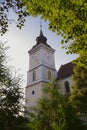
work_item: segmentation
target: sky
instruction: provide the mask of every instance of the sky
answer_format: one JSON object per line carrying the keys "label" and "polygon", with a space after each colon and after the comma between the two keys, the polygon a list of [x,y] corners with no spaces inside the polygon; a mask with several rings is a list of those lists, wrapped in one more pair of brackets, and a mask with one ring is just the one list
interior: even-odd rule
{"label": "sky", "polygon": [[[5,42],[6,40],[6,45],[10,47],[8,51],[7,50],[7,54],[10,58],[9,64],[15,67],[17,71],[19,71],[22,75],[23,73],[24,82],[24,86],[26,86],[27,81],[27,72],[29,69],[29,59],[28,50],[30,50],[36,43],[36,37],[39,36],[40,30],[40,17],[37,17],[35,18],[31,16],[30,17],[26,19],[26,21],[25,25],[21,30],[18,28],[17,28],[15,23],[14,22],[10,25],[9,30],[7,33],[2,36],[0,36],[0,41],[1,41]],[[55,49],[55,65],[57,70],[58,70],[60,66],[67,63],[71,61],[77,57],[77,55],[70,55],[72,54],[67,55],[65,50],[63,49],[62,48],[60,43],[61,39],[61,36],[56,35],[56,33],[54,33],[50,30],[48,28],[48,22],[41,20],[42,26],[42,30],[45,37],[46,35],[47,41],[47,42],[51,47]]]}

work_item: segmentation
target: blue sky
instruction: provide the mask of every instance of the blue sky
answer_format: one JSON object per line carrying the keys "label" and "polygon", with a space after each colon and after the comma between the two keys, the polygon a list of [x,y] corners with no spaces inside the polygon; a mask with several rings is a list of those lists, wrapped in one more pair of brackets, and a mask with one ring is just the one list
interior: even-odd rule
{"label": "blue sky", "polygon": [[[9,30],[2,38],[0,35],[0,40],[4,42],[7,41],[6,45],[10,47],[10,48],[7,53],[11,59],[12,60],[8,63],[10,64],[16,68],[18,70],[20,70],[20,74],[21,72],[24,76],[25,84],[26,87],[27,72],[29,67],[29,60],[28,49],[29,51],[32,47],[32,46],[36,44],[36,37],[39,35],[40,31],[40,17],[35,18],[31,17],[28,17],[24,27],[20,30],[21,29],[16,28],[16,24],[14,23],[11,24],[9,28]],[[58,70],[61,64],[66,64],[66,63],[71,61],[77,57],[77,55],[67,55],[65,50],[63,49],[62,48],[60,43],[61,39],[61,36],[57,36],[55,32],[54,34],[51,30],[49,32],[48,27],[48,22],[44,22],[42,19],[42,28],[44,36],[48,37],[47,38],[47,43],[56,50],[55,53],[55,65],[57,70]]]}

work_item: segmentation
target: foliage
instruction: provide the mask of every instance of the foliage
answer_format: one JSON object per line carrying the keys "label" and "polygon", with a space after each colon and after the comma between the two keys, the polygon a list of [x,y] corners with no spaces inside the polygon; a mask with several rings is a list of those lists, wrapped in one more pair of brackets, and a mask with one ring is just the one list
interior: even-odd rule
{"label": "foliage", "polygon": [[77,130],[86,130],[84,125],[83,125],[82,121],[80,121],[76,114],[75,109],[68,103],[68,99],[64,97],[60,94],[59,89],[60,87],[54,82],[52,82],[50,83],[45,86],[44,86],[43,90],[43,94],[42,98],[38,101],[37,107],[34,107],[33,109],[33,113],[31,115],[31,119],[29,124],[29,128],[32,130],[74,130],[72,129]]}
{"label": "foliage", "polygon": [[77,111],[77,112],[82,113],[83,113],[87,114],[87,69],[83,67],[77,66],[76,66],[74,71],[73,78],[74,82],[72,88],[73,86],[73,92],[70,98],[70,100],[73,106],[76,107]]}
{"label": "foliage", "polygon": [[1,41],[0,43],[0,129],[3,130],[21,130],[25,128],[26,128],[26,118],[23,116],[24,114],[23,110],[24,112],[23,104],[20,102],[23,102],[23,94],[21,86],[22,88],[22,77],[18,75],[15,73],[14,72],[14,76],[11,70],[12,69],[7,66],[7,57],[6,53],[7,47],[5,47],[5,46]]}
{"label": "foliage", "polygon": [[25,10],[25,6],[24,8],[21,0],[0,0],[0,32],[2,36],[7,30],[8,32],[9,23],[11,23],[11,22],[16,20],[14,19],[9,19],[9,15],[10,9],[12,12],[12,9],[15,13],[15,15],[16,13],[18,17],[17,20],[17,27],[21,28],[23,25],[24,27],[25,17],[29,15],[29,13]]}
{"label": "foliage", "polygon": [[58,87],[55,83],[51,83],[47,84],[46,86],[44,86],[43,90],[43,94],[42,98],[38,101],[37,107],[34,108],[33,111],[34,109],[34,114],[32,114],[30,127],[31,130],[54,130],[55,128],[55,127],[59,130],[63,130],[65,126],[65,120],[63,110],[63,104],[62,100],[63,102],[62,98],[64,98],[59,94]]}
{"label": "foliage", "polygon": [[[20,29],[23,25],[24,27],[25,17],[29,15],[29,14],[34,16],[41,15],[44,19],[49,21],[49,29],[56,32],[58,35],[61,34],[63,38],[61,42],[63,47],[63,48],[67,49],[67,53],[76,53],[81,55],[82,56],[77,59],[78,64],[87,68],[87,46],[87,6],[87,1],[85,0],[43,0],[45,1],[41,0],[1,0],[0,3],[0,32],[2,36],[8,29],[10,21],[15,21],[11,19],[9,19],[9,12],[13,10],[17,15],[18,17],[17,21],[17,25]],[[85,61],[80,58],[83,57],[84,57]],[[26,9],[27,6],[27,11]]]}
{"label": "foliage", "polygon": [[86,125],[83,124],[85,123],[81,120],[80,119],[77,114],[76,111],[76,109],[72,107],[72,105],[71,104],[67,102],[67,101],[66,99],[66,103],[64,107],[64,110],[66,122],[66,130],[86,130]]}
{"label": "foliage", "polygon": [[75,53],[80,54],[80,55],[85,57],[85,62],[84,60],[82,61],[80,57],[78,60],[81,60],[81,66],[87,66],[87,32],[87,1],[85,0],[43,0],[23,0],[25,6],[27,6],[27,8],[30,14],[32,14],[34,16],[41,15],[44,19],[49,21],[49,29],[56,32],[58,35],[61,34],[63,38],[63,40],[61,42],[66,49],[67,49],[67,53]]}
{"label": "foliage", "polygon": [[[87,52],[85,53],[80,55],[79,58],[78,58],[72,62],[74,63],[83,68],[87,69]],[[77,64],[77,63],[78,63],[79,64]]]}

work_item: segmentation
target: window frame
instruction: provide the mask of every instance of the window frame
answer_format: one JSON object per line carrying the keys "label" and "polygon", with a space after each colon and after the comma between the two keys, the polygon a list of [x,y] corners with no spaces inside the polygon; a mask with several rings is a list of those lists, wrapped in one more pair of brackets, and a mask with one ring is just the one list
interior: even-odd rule
{"label": "window frame", "polygon": [[33,74],[33,82],[36,81],[36,71],[34,69]]}
{"label": "window frame", "polygon": [[64,84],[65,93],[68,94],[66,93],[70,93],[70,85],[68,81],[65,81]]}
{"label": "window frame", "polygon": [[48,70],[48,80],[51,80],[51,70]]}

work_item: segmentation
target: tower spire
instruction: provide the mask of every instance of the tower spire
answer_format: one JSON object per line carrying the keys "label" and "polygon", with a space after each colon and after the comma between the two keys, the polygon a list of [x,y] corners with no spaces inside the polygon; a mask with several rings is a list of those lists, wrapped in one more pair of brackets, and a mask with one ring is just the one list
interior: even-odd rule
{"label": "tower spire", "polygon": [[37,45],[41,43],[46,44],[47,44],[47,39],[43,34],[41,20],[40,22],[40,33],[38,37],[37,36],[36,41]]}
{"label": "tower spire", "polygon": [[42,27],[41,20],[40,22],[40,35],[38,36],[43,36]]}

